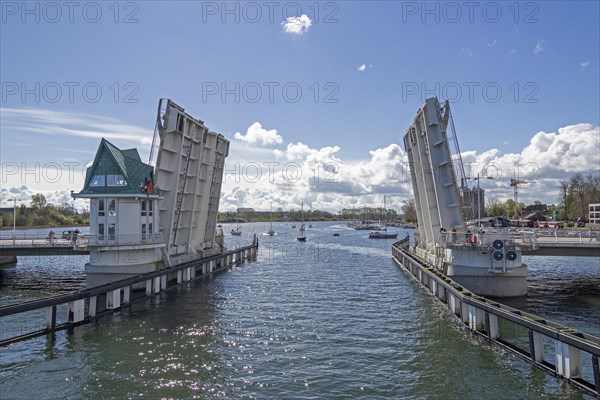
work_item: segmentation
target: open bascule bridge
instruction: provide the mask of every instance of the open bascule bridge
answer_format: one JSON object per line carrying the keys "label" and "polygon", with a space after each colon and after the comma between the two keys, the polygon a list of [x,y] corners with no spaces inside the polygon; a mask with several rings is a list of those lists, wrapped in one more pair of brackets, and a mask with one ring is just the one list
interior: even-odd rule
{"label": "open bascule bridge", "polygon": [[0,318],[19,318],[19,313],[36,312],[41,323],[26,331],[4,332],[0,336],[0,346],[31,337],[77,326],[118,310],[136,300],[159,293],[183,282],[206,276],[257,256],[258,242],[256,237],[244,247],[229,250],[225,248],[222,228],[216,224],[224,166],[230,143],[221,135],[209,130],[203,122],[185,113],[184,109],[168,99],[160,99],[149,163],[143,163],[136,149],[121,150],[103,138],[92,164],[87,170],[83,189],[71,196],[90,200],[90,233],[78,235],[75,243],[60,239],[55,243],[35,238],[13,238],[0,246],[0,256],[8,258],[24,255],[68,255],[89,254],[89,263],[85,264],[86,290],[45,299],[0,307]]}
{"label": "open bascule bridge", "polygon": [[[466,180],[448,100],[442,107],[436,98],[429,98],[420,109],[404,136],[404,144],[408,156],[419,224],[412,247],[408,236],[392,246],[393,259],[423,286],[454,316],[466,327],[488,340],[596,395],[600,395],[600,338],[568,328],[531,314],[504,305],[496,298],[522,296],[527,294],[527,267],[522,261],[522,250],[530,252],[546,245],[537,242],[534,234],[516,236],[509,232],[489,233],[470,232],[465,225],[457,182]],[[598,243],[587,244],[580,241],[566,242],[562,245],[572,249],[585,248],[587,255],[597,255]],[[519,342],[507,339],[516,327],[528,334]],[[557,238],[556,243],[549,243],[555,250],[561,248]],[[454,155],[449,149],[454,146]]]}

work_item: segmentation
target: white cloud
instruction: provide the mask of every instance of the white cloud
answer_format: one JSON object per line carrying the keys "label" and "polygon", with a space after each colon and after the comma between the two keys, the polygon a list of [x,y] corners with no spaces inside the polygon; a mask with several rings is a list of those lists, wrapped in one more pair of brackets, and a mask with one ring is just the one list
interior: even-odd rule
{"label": "white cloud", "polygon": [[358,71],[363,72],[366,70],[366,64],[364,64],[360,65],[357,69]]}
{"label": "white cloud", "polygon": [[496,197],[500,197],[505,199],[512,198],[512,189],[510,185],[510,178],[518,177],[529,182],[520,193],[520,201],[531,202],[537,200],[550,203],[555,203],[558,196],[557,184],[558,180],[568,178],[576,173],[586,173],[600,174],[600,167],[598,157],[598,150],[600,146],[600,127],[585,123],[560,128],[555,132],[548,133],[541,131],[532,136],[528,144],[521,152],[503,154],[497,149],[491,149],[481,153],[470,150],[461,154],[467,170],[467,175],[474,176],[479,173],[483,176],[493,176],[495,180],[487,182],[486,189],[492,186],[491,191]]}
{"label": "white cloud", "polygon": [[487,47],[491,47],[490,48],[495,46],[497,44],[497,40],[493,40],[493,41],[487,43]]}
{"label": "white cloud", "polygon": [[[406,164],[407,160],[406,155],[399,145],[393,144],[383,148],[370,151],[365,159],[353,160],[342,160],[339,156],[340,146],[328,146],[321,148],[313,148],[301,142],[289,143],[285,150],[274,150],[277,162],[271,158],[257,159],[245,165],[241,163],[235,172],[233,167],[225,168],[230,172],[223,187],[222,209],[232,210],[239,206],[242,198],[246,207],[267,210],[272,202],[274,207],[291,208],[299,208],[301,200],[315,208],[331,211],[337,211],[345,207],[358,207],[383,204],[383,194],[387,193],[390,207],[400,208],[402,200],[412,198],[410,178]],[[228,159],[227,163],[235,163],[234,159]]]}
{"label": "white cloud", "polygon": [[535,53],[533,54],[538,54],[546,50],[547,42],[544,40],[538,40],[535,47],[533,51]]}
{"label": "white cloud", "polygon": [[89,200],[85,199],[73,199],[71,196],[70,190],[66,189],[44,190],[38,190],[31,188],[26,185],[20,185],[18,186],[10,187],[10,189],[3,188],[0,192],[0,206],[5,207],[13,207],[14,203],[12,198],[17,198],[17,208],[21,205],[31,206],[31,196],[39,193],[43,194],[49,204],[61,205],[65,203],[73,206],[80,211],[83,211],[87,206],[89,209]]}
{"label": "white cloud", "polygon": [[471,49],[469,48],[463,48],[462,47],[461,52],[464,56],[468,58],[472,57],[473,53]]}
{"label": "white cloud", "polygon": [[305,14],[298,17],[289,17],[283,22],[281,24],[285,33],[300,35],[308,31],[311,26],[312,26],[312,22],[310,18]]}
{"label": "white cloud", "polygon": [[261,146],[266,146],[275,144],[279,144],[283,143],[283,139],[277,132],[277,130],[265,130],[259,122],[256,122],[247,129],[245,136],[238,132],[235,133],[234,138],[237,140],[245,142],[249,144]]}
{"label": "white cloud", "polygon": [[[400,211],[402,201],[413,197],[412,186],[406,153],[400,145],[395,144],[365,152],[364,157],[351,160],[340,156],[341,149],[338,145],[315,148],[301,142],[287,143],[286,149],[272,150],[271,157],[265,151],[247,166],[240,164],[236,173],[230,173],[223,187],[221,210],[233,210],[240,205],[268,211],[271,201],[274,207],[298,209],[301,201],[312,205],[314,209],[337,211],[344,208],[381,205],[385,193],[390,207]],[[482,152],[466,151],[462,153],[468,176],[491,176],[495,178],[489,181],[482,179],[481,183],[486,191],[486,196],[504,200],[513,197],[513,189],[510,185],[510,179],[516,176],[529,182],[520,189],[519,199],[527,204],[537,200],[551,204],[556,202],[558,180],[568,178],[577,172],[600,174],[597,152],[600,145],[600,128],[584,123],[560,128],[555,132],[538,132],[533,135],[527,145],[519,152],[503,154],[501,150],[492,148]],[[232,152],[227,162],[233,162],[238,155]],[[277,155],[274,162],[272,154]]]}
{"label": "white cloud", "polygon": [[[25,199],[32,194],[41,193],[62,202],[68,200],[71,190],[78,191],[82,188],[88,163],[92,161],[101,138],[106,138],[122,149],[151,143],[152,130],[128,124],[118,119],[90,114],[33,108],[0,108],[0,117],[2,121],[2,136],[9,133],[13,135],[18,134],[22,137],[35,137],[39,135],[52,136],[55,146],[43,148],[45,154],[56,154],[56,156],[41,160],[37,159],[33,149],[24,149],[32,154],[26,161],[21,157],[3,160],[0,170],[2,177],[1,187],[19,188]],[[143,146],[139,148],[141,159],[147,159],[150,146]],[[90,140],[73,143],[73,138],[81,138]],[[22,145],[17,142],[12,142],[11,145]],[[85,143],[85,151],[79,147]]]}
{"label": "white cloud", "polygon": [[90,138],[105,138],[109,140],[118,140],[140,144],[150,144],[152,139],[152,132],[145,128],[127,124],[117,119],[89,114],[33,108],[0,108],[0,117],[3,123],[3,130],[17,130],[31,133],[56,136],[60,135]]}
{"label": "white cloud", "polygon": [[591,63],[592,62],[586,61],[588,62],[584,62],[580,63],[580,67],[582,71],[583,70],[587,68]]}
{"label": "white cloud", "polygon": [[293,143],[289,143],[286,151],[274,150],[273,152],[278,159],[285,158],[289,160],[297,160],[305,158],[309,154],[316,152],[316,150],[310,148],[306,145],[300,142],[295,144]]}
{"label": "white cloud", "polygon": [[517,49],[513,48],[510,51],[509,49],[508,55],[511,56],[517,53]]}

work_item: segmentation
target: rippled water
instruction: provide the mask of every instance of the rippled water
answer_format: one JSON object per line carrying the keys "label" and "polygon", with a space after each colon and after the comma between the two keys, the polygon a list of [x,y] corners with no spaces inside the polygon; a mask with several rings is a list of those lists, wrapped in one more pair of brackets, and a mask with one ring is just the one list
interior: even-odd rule
{"label": "rippled water", "polygon": [[[1,399],[59,398],[148,399],[171,398],[350,399],[421,398],[504,399],[509,398],[588,398],[563,382],[519,359],[482,341],[460,327],[434,300],[390,260],[390,240],[368,240],[366,232],[349,230],[341,224],[315,223],[306,243],[297,243],[290,225],[275,223],[276,237],[266,236],[267,224],[242,224],[243,237],[226,237],[230,247],[250,241],[250,231],[259,233],[260,249],[258,261],[237,267],[226,273],[168,291],[72,333],[59,332],[52,338],[39,338],[0,349],[0,395]],[[518,304],[539,315],[597,335],[600,328],[600,267],[596,258],[528,257],[530,294]],[[57,257],[35,260],[23,259],[16,268],[0,271],[2,301],[34,297],[83,285],[83,259],[79,256],[66,261]],[[412,232],[400,231],[399,237]]]}

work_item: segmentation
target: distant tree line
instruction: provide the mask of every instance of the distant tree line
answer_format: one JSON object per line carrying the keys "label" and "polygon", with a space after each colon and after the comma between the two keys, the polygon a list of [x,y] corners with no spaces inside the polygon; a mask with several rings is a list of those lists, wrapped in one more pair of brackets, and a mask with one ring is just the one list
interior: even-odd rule
{"label": "distant tree line", "polygon": [[560,191],[559,197],[560,209],[559,220],[571,220],[579,218],[587,220],[589,212],[589,203],[600,203],[600,176],[594,176],[590,174],[586,176],[579,173],[574,175],[569,179],[560,180],[558,187]]}
{"label": "distant tree line", "polygon": [[[571,222],[580,218],[585,221],[588,221],[590,203],[600,203],[600,176],[589,175],[585,176],[579,173],[574,175],[569,179],[560,180],[558,187],[560,191],[557,205],[549,205],[545,214],[551,216],[556,214],[559,221],[569,221]],[[492,198],[487,201],[486,210],[486,215],[491,217],[498,216],[504,216],[510,218],[517,218],[522,214],[525,209],[525,204],[520,202],[516,203],[511,199],[501,202]],[[541,204],[538,200],[534,204]]]}
{"label": "distant tree line", "polygon": [[[369,220],[396,221],[399,217],[397,210],[372,207],[363,207],[361,208],[343,209],[338,213],[332,213],[327,211],[317,210],[304,210],[304,222],[317,221],[356,220]],[[271,211],[257,211],[252,208],[239,208],[237,213],[233,211],[219,213],[218,221],[224,223],[235,222],[239,214],[239,222],[250,222],[269,221],[271,217]],[[273,221],[301,221],[302,217],[302,210],[291,209],[287,211],[273,211]],[[416,221],[416,211],[414,217],[411,221]]]}
{"label": "distant tree line", "polygon": [[[34,194],[31,200],[31,207],[26,207],[24,204],[17,207],[16,212],[16,226],[22,227],[31,226],[61,226],[84,225],[89,224],[89,214],[79,212],[72,206],[67,203],[59,205],[47,203],[46,197],[42,194]],[[13,212],[0,214],[0,227],[13,227]]]}
{"label": "distant tree line", "polygon": [[517,218],[522,212],[525,208],[525,204],[521,202],[516,202],[512,199],[509,199],[503,202],[501,202],[494,198],[490,198],[487,202],[485,213],[485,215],[489,217],[504,216],[508,218]]}
{"label": "distant tree line", "polygon": [[[225,212],[219,212],[218,217],[218,221],[224,223],[236,222],[238,216],[240,222],[252,222],[269,221],[271,217],[271,211],[257,211],[252,208],[239,208],[237,212],[233,211]],[[325,211],[317,210],[304,210],[304,219],[306,222],[313,221],[330,221],[338,219],[335,214]],[[273,221],[300,221],[302,218],[302,211],[293,209],[288,211],[273,211]]]}

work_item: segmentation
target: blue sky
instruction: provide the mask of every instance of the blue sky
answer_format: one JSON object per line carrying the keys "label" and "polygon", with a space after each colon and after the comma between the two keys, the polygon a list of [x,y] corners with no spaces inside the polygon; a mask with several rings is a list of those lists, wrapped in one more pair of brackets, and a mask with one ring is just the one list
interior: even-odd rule
{"label": "blue sky", "polygon": [[[159,97],[169,97],[232,141],[232,152],[227,162],[267,162],[279,159],[304,164],[308,160],[338,163],[345,176],[325,187],[303,180],[296,188],[274,182],[258,188],[246,179],[230,179],[223,192],[223,209],[240,202],[266,208],[272,199],[282,206],[297,206],[303,199],[321,209],[381,202],[381,195],[388,192],[393,206],[410,197],[410,185],[390,172],[390,181],[399,183],[396,190],[375,174],[397,166],[403,156],[402,151],[388,146],[403,143],[401,138],[426,96],[450,97],[461,149],[469,160],[518,160],[540,164],[535,185],[523,199],[555,202],[555,180],[579,172],[599,174],[598,145],[600,118],[600,7],[598,2],[394,2],[390,1],[296,2],[148,2],[76,2],[70,11],[62,2],[3,2],[0,40],[1,112],[2,203],[16,194],[25,200],[30,193],[50,190],[58,200],[82,183],[77,178],[58,182],[49,178],[53,167],[89,163],[104,133],[115,133],[109,140],[121,147],[137,147],[147,155]],[[280,142],[234,140],[236,131],[243,135],[257,121],[265,131],[276,129]],[[551,158],[577,155],[578,162],[555,171],[542,165],[535,154],[548,150]],[[506,172],[502,182],[489,183],[489,193],[501,199],[512,197]],[[540,131],[551,133],[555,147],[532,147],[532,138]],[[23,174],[23,170],[41,168],[39,176]],[[382,149],[379,159],[372,153]]]}

